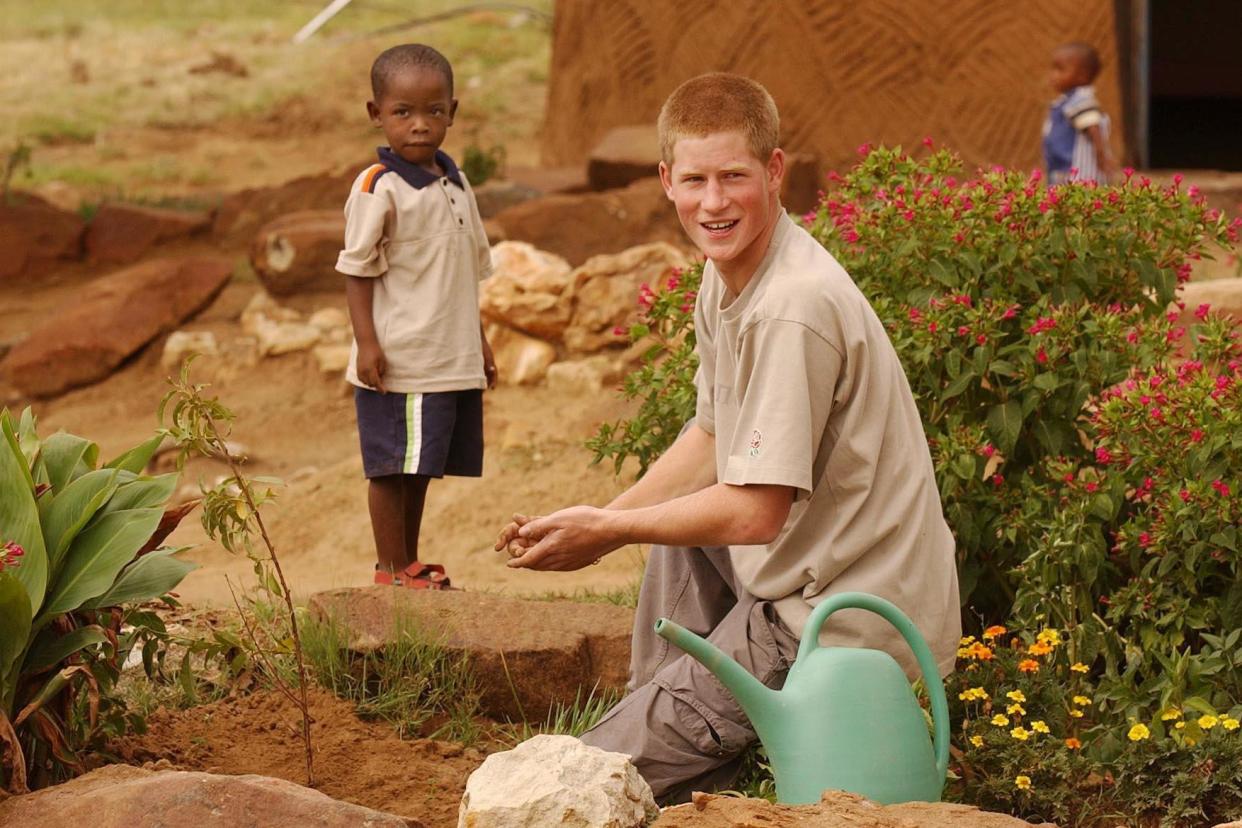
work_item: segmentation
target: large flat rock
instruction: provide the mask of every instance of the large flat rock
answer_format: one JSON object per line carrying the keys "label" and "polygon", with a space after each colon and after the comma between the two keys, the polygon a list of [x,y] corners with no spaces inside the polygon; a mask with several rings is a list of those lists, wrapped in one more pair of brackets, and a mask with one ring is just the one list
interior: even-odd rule
{"label": "large flat rock", "polygon": [[12,205],[0,201],[0,284],[17,277],[42,275],[58,263],[80,259],[85,222],[80,215],[51,206],[39,199],[24,197]]}
{"label": "large flat rock", "polygon": [[298,828],[312,825],[327,828],[408,828],[406,819],[354,804],[337,801],[320,792],[283,780],[257,775],[229,776],[198,772],[154,771],[123,765],[111,765],[56,786],[0,802],[0,825],[48,828],[162,828],[166,826],[218,825],[233,828]]}
{"label": "large flat rock", "polygon": [[92,383],[109,375],[122,361],[161,334],[170,331],[207,305],[223,287],[232,274],[233,262],[225,257],[203,256],[152,260],[100,277],[87,285],[76,302],[68,306],[12,348],[0,364],[0,375],[25,395],[33,397],[53,396],[76,386]]}
{"label": "large flat rock", "polygon": [[120,264],[137,261],[153,246],[162,242],[185,237],[207,229],[212,221],[209,213],[201,211],[180,211],[113,202],[107,202],[100,206],[86,230],[85,245],[88,258],[93,261]]}
{"label": "large flat rock", "polygon": [[344,241],[345,217],[340,207],[326,210],[303,210],[284,215],[263,226],[256,235],[251,245],[250,261],[264,287],[274,296],[288,296],[304,291],[344,291],[346,279],[334,269]]}
{"label": "large flat rock", "polygon": [[495,718],[539,722],[558,705],[572,705],[579,693],[583,699],[596,686],[601,690],[622,690],[627,679],[634,611],[610,605],[535,601],[464,591],[420,591],[378,586],[360,589],[342,589],[319,593],[310,598],[310,610],[319,618],[332,616],[349,630],[351,648],[364,651],[380,648],[393,637],[398,621],[409,624],[442,643],[451,652],[465,654],[471,659],[478,679],[483,712]]}

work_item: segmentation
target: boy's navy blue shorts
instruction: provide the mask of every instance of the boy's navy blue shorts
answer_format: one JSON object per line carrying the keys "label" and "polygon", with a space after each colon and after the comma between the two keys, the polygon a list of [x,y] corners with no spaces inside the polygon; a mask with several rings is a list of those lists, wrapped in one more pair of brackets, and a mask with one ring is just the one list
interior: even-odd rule
{"label": "boy's navy blue shorts", "polygon": [[364,471],[367,478],[401,474],[412,474],[436,477],[447,475],[479,477],[482,473],[483,447],[482,391],[478,389],[423,393],[382,393],[355,386],[355,399]]}

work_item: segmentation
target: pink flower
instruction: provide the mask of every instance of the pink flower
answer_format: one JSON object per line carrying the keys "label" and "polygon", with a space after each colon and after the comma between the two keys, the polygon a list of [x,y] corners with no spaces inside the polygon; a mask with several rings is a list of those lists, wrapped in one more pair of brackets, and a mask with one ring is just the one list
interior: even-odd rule
{"label": "pink flower", "polygon": [[1126,336],[1127,341],[1132,344],[1137,343],[1139,339],[1138,333],[1132,329]]}
{"label": "pink flower", "polygon": [[978,334],[976,337],[976,342],[978,345],[982,345],[986,344],[987,340],[986,335],[982,334]]}
{"label": "pink flower", "polygon": [[996,452],[995,448],[992,444],[988,443],[980,447],[978,451],[979,454],[986,458],[991,458]]}
{"label": "pink flower", "polygon": [[1048,357],[1044,348],[1040,347],[1037,351],[1035,357],[1036,361],[1040,364],[1046,364],[1048,361]]}
{"label": "pink flower", "polygon": [[1223,497],[1226,497],[1230,495],[1230,487],[1218,479],[1212,482],[1212,487],[1217,493]]}
{"label": "pink flower", "polygon": [[1179,495],[1180,499],[1184,502],[1188,502],[1191,496],[1188,489],[1184,488],[1180,490]]}
{"label": "pink flower", "polygon": [[967,326],[959,326],[956,333],[960,336],[964,336],[970,334],[970,328]]}
{"label": "pink flower", "polygon": [[626,330],[621,326],[616,326],[613,330],[614,336],[623,336],[626,334]]}
{"label": "pink flower", "polygon": [[997,473],[992,475],[991,480],[992,483],[995,488],[1000,488],[1003,484],[1004,480],[1003,475]]}
{"label": "pink flower", "polygon": [[1108,465],[1113,459],[1110,451],[1106,448],[1096,448],[1095,455],[1097,462],[1103,465]]}
{"label": "pink flower", "polygon": [[1180,173],[1175,173],[1172,177],[1172,181],[1175,186],[1180,185],[1183,180],[1183,175]]}
{"label": "pink flower", "polygon": [[1098,485],[1094,482],[1086,482],[1084,489],[1089,493],[1093,493],[1097,491]]}
{"label": "pink flower", "polygon": [[1138,543],[1140,547],[1147,548],[1151,543],[1151,538],[1150,534],[1146,532],[1141,532],[1138,537]]}
{"label": "pink flower", "polygon": [[1194,314],[1195,317],[1201,320],[1206,319],[1210,308],[1210,304],[1205,303],[1199,305]]}
{"label": "pink flower", "polygon": [[938,329],[938,324],[934,321],[929,322],[927,327],[928,331],[932,333],[936,333]]}
{"label": "pink flower", "polygon": [[922,140],[922,145],[930,149],[933,148],[934,144],[933,139],[929,136],[925,136]]}
{"label": "pink flower", "polygon": [[19,564],[19,559],[25,554],[25,550],[19,544],[14,541],[9,541],[0,547],[0,573],[7,568],[16,568]]}
{"label": "pink flower", "polygon": [[1192,443],[1197,443],[1201,442],[1205,435],[1203,429],[1196,428],[1191,431],[1189,438]]}
{"label": "pink flower", "polygon": [[1123,167],[1123,173],[1127,181],[1133,176],[1135,171],[1133,167]]}
{"label": "pink flower", "polygon": [[917,308],[911,307],[908,312],[908,316],[911,321],[919,321],[922,316],[920,312]]}
{"label": "pink flower", "polygon": [[1001,317],[1002,320],[1007,320],[1016,318],[1019,306],[1017,305],[1012,305],[1004,311]]}
{"label": "pink flower", "polygon": [[857,154],[860,156],[865,157],[871,153],[872,149],[871,145],[868,143],[864,143],[859,145],[857,149]]}

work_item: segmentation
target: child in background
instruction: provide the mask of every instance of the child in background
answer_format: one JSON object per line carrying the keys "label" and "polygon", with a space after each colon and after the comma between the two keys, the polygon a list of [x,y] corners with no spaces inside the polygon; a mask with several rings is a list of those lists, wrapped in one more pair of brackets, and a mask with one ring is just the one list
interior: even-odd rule
{"label": "child in background", "polygon": [[421,44],[404,44],[384,51],[370,69],[373,98],[366,105],[372,124],[382,130],[389,146],[378,148],[379,162],[357,176],[346,203],[345,244],[335,268],[347,277],[346,292],[355,337],[346,378],[354,387],[364,472],[369,481],[369,508],[377,554],[374,582],[419,589],[444,589],[451,586],[442,566],[419,561],[419,535],[428,480],[445,475],[481,476],[483,450],[482,389],[495,386],[496,368],[478,313],[478,282],[491,274],[490,252],[472,189],[452,159],[439,149],[456,112],[451,64],[436,50]]}
{"label": "child in background", "polygon": [[1097,51],[1086,43],[1074,42],[1059,46],[1052,52],[1051,84],[1057,93],[1043,126],[1043,151],[1050,184],[1094,180],[1103,184],[1116,175],[1116,166],[1109,147],[1109,118],[1100,108],[1092,83],[1101,68]]}

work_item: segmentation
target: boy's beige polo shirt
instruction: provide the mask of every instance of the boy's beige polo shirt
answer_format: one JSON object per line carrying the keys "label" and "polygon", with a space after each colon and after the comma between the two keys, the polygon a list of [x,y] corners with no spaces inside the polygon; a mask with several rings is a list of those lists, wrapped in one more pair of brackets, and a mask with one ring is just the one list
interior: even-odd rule
{"label": "boy's beige polo shirt", "polygon": [[[952,670],[961,630],[954,540],[943,516],[926,439],[904,372],[883,327],[864,296],[833,257],[806,232],[782,214],[763,263],[740,296],[732,297],[709,260],[695,310],[699,355],[697,424],[715,435],[718,480],[730,484],[781,484],[797,490],[791,512],[777,539],[768,545],[731,547],[734,570],[751,594],[772,601],[785,623],[799,636],[812,608],[830,594],[855,590],[885,597],[904,611],[924,634],[943,674]],[[912,654],[896,630],[878,616],[859,610],[842,610],[828,619],[822,643],[879,648],[890,652],[912,677],[919,672]]]}
{"label": "boy's beige polo shirt", "polygon": [[[463,173],[458,172],[460,187],[447,176],[431,177],[425,187],[414,188],[395,172],[384,172],[367,185],[371,167],[356,178],[345,206],[346,223],[345,244],[335,268],[345,275],[375,278],[372,310],[375,330],[387,363],[386,390],[397,392],[435,392],[485,388],[478,304],[478,282],[491,274],[490,251],[473,193]],[[356,371],[357,343],[353,343],[346,380],[363,388]]]}

